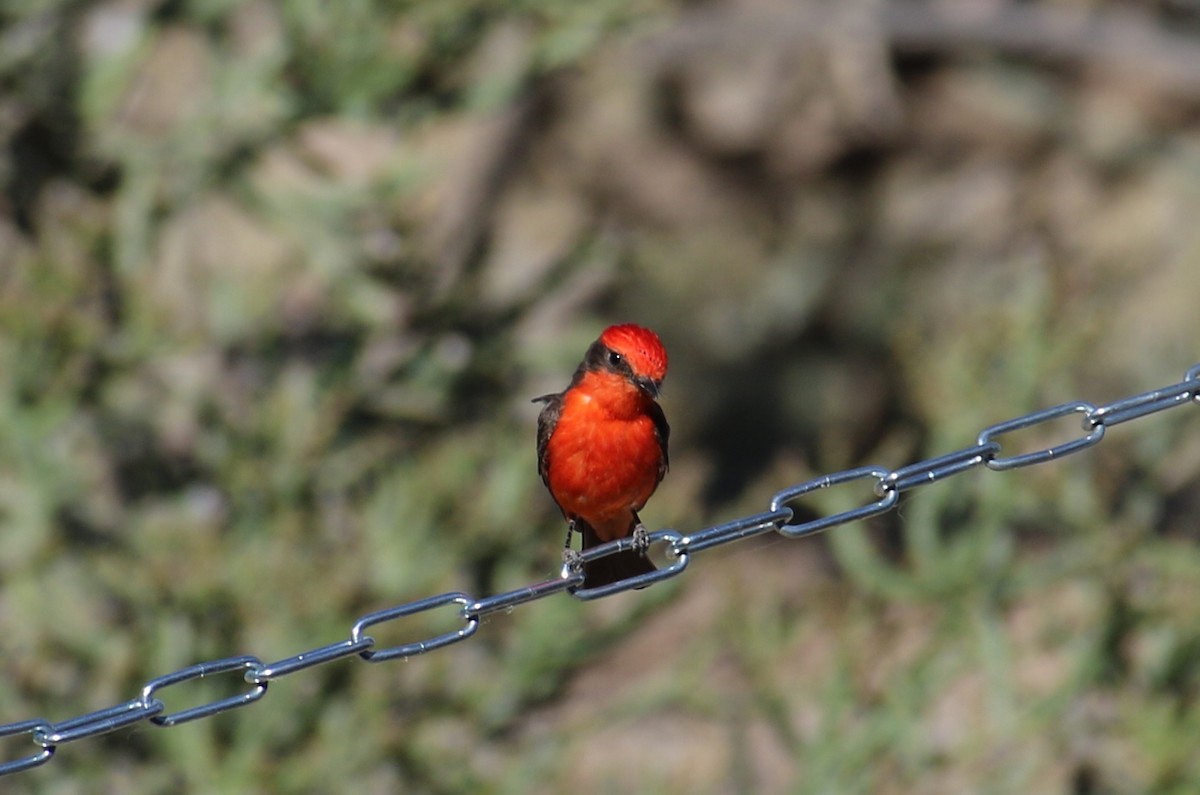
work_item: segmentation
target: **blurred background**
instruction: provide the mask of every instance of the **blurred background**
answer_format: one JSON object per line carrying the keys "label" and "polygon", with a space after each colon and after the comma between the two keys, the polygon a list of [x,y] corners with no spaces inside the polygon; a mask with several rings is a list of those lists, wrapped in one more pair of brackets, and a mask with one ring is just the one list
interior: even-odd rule
{"label": "blurred background", "polygon": [[[869,462],[894,467],[970,445],[985,425],[1073,399],[1103,402],[1178,381],[1200,355],[1200,3],[1190,0],[880,2],[565,0],[399,2],[283,0],[11,0],[0,7],[0,721],[68,717],[135,697],[147,679],[198,661],[249,653],[269,661],[344,638],[362,613],[453,589],[483,596],[556,574],[564,527],[535,473],[533,396],[563,388],[587,344],[611,321],[653,326],[672,354],[664,405],[672,425],[672,470],[642,516],[650,527],[689,530],[765,509],[773,492],[809,477]],[[148,724],[65,746],[48,766],[3,781],[4,792],[96,792],[1185,793],[1200,789],[1200,552],[1200,415],[1188,406],[1112,429],[1102,445],[1067,460],[1009,473],[972,472],[909,494],[898,511],[802,542],[767,536],[696,555],[682,578],[587,605],[561,595],[488,618],[472,640],[437,653],[376,666],[348,660],[284,678],[254,707],[161,732]],[[375,628],[382,646],[455,627],[452,610]],[[170,711],[239,690],[237,675],[165,691]],[[804,500],[801,516],[839,509],[859,495],[833,491]],[[24,736],[0,743],[5,760],[31,751]]]}

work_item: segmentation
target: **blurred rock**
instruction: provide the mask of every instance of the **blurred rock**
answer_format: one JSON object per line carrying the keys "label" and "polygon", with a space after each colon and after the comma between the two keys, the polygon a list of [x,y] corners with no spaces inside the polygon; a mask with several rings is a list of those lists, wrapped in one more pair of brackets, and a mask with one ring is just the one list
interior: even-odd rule
{"label": "blurred rock", "polygon": [[260,0],[234,4],[229,21],[229,30],[234,50],[239,58],[252,58],[271,57],[284,52],[287,44],[286,35],[278,9],[274,4]]}
{"label": "blurred rock", "polygon": [[356,187],[364,186],[386,174],[386,167],[396,157],[397,137],[394,132],[384,127],[355,123],[346,120],[329,118],[310,121],[299,129],[296,142],[298,151],[338,183]]}
{"label": "blurred rock", "polygon": [[96,4],[86,12],[80,30],[80,47],[88,58],[104,59],[128,55],[140,41],[146,32],[148,14],[152,3],[145,0],[116,0]]}
{"label": "blurred rock", "polygon": [[680,24],[647,44],[656,79],[663,82],[669,109],[677,111],[681,127],[702,150],[720,157],[758,156],[776,177],[796,179],[817,172],[853,146],[886,142],[900,130],[901,106],[893,80],[885,34],[873,3],[855,2],[832,6],[816,3],[780,3],[767,2],[710,6],[686,16]]}
{"label": "blurred rock", "polygon": [[521,183],[507,194],[497,210],[493,223],[492,238],[482,266],[480,297],[484,304],[493,308],[507,308],[516,303],[529,301],[544,291],[544,285],[550,272],[564,260],[579,243],[589,218],[588,209],[577,194],[546,185]]}
{"label": "blurred rock", "polygon": [[158,321],[185,335],[204,334],[223,340],[293,324],[303,324],[311,320],[323,302],[322,290],[300,266],[288,245],[259,220],[227,197],[212,195],[179,212],[164,227],[155,267],[145,276],[153,306],[146,308]]}
{"label": "blurred rock", "polygon": [[134,132],[151,138],[172,132],[197,116],[212,98],[213,55],[207,38],[197,31],[180,27],[165,29],[154,38],[147,55],[135,68],[120,102],[116,122]]}
{"label": "blurred rock", "polygon": [[505,177],[511,173],[521,158],[528,126],[536,116],[536,103],[526,102],[498,113],[451,116],[425,126],[402,140],[400,156],[409,169],[416,174],[419,187],[417,193],[404,202],[404,215],[411,215],[417,247],[422,255],[434,265],[438,292],[443,293],[457,283],[490,224],[490,215]]}

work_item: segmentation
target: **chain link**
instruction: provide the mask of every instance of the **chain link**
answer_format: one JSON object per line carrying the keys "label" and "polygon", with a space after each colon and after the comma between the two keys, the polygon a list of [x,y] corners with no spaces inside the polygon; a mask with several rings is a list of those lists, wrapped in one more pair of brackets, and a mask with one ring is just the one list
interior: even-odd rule
{"label": "chain link", "polygon": [[[375,663],[423,654],[471,638],[484,616],[565,591],[582,600],[597,599],[675,577],[686,569],[692,554],[773,530],[788,538],[806,536],[890,510],[897,505],[900,494],[983,465],[990,470],[1004,470],[1048,462],[1091,447],[1103,440],[1107,428],[1187,403],[1200,403],[1200,366],[1195,364],[1179,383],[1098,406],[1084,401],[1070,402],[991,425],[979,434],[976,445],[892,470],[878,466],[864,466],[814,478],[776,492],[767,511],[684,534],[674,530],[660,530],[647,535],[650,545],[663,545],[671,562],[660,569],[594,588],[581,588],[583,576],[577,564],[564,566],[558,577],[479,599],[463,592],[448,592],[363,615],[352,626],[348,638],[266,664],[255,656],[236,656],[196,664],[149,680],[137,698],[55,723],[39,717],[0,725],[0,737],[29,735],[37,751],[0,764],[0,776],[32,769],[50,761],[60,745],[110,732],[144,721],[165,728],[225,712],[258,701],[273,680],[351,656]],[[380,649],[366,629],[454,604],[461,627],[426,639]],[[240,672],[250,690],[171,713],[156,694],[169,687],[197,678]],[[810,492],[860,481],[872,482],[874,499],[834,514],[795,524],[791,503]],[[1082,415],[1082,436],[1023,454],[1001,455],[1003,447],[997,438],[1074,414]],[[624,538],[582,551],[579,562],[596,560],[633,548],[632,539]]]}

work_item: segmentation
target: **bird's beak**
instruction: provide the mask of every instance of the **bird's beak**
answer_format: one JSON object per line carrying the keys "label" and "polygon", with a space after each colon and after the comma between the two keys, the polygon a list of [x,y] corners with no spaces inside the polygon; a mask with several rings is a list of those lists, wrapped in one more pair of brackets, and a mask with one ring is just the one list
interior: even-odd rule
{"label": "bird's beak", "polygon": [[657,399],[661,390],[661,381],[643,376],[638,376],[633,379],[635,385],[654,399]]}

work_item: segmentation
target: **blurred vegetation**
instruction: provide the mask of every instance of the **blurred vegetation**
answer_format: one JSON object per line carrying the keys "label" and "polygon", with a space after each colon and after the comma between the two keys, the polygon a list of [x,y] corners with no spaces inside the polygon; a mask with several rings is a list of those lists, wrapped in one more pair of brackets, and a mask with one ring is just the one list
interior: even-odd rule
{"label": "blurred vegetation", "polygon": [[[606,323],[632,319],[657,328],[673,355],[665,406],[673,426],[672,471],[643,515],[650,525],[693,528],[763,509],[774,491],[813,474],[871,462],[894,467],[971,444],[982,426],[1069,399],[1104,401],[1175,381],[1200,357],[1200,137],[1200,9],[1190,2],[978,2],[962,17],[916,2],[774,4],[769,0],[536,2],[12,1],[0,5],[0,718],[70,717],[135,696],[147,679],[194,662],[248,652],[269,661],[344,638],[362,613],[451,589],[485,595],[555,573],[562,527],[535,474],[533,395],[562,388],[584,347]],[[674,583],[590,605],[556,597],[490,618],[470,642],[404,663],[329,665],[280,680],[258,706],[163,732],[146,725],[64,747],[50,765],[4,782],[5,792],[645,792],[1195,792],[1199,786],[1200,419],[1182,408],[1113,430],[1098,449],[1029,471],[968,474],[912,494],[897,512],[805,542],[760,539],[705,553]],[[375,632],[383,646],[445,629],[454,616],[436,611]],[[236,690],[236,675],[164,691],[169,711]],[[806,501],[805,511],[836,510],[843,491]],[[29,752],[23,739],[4,743],[4,759]]]}

